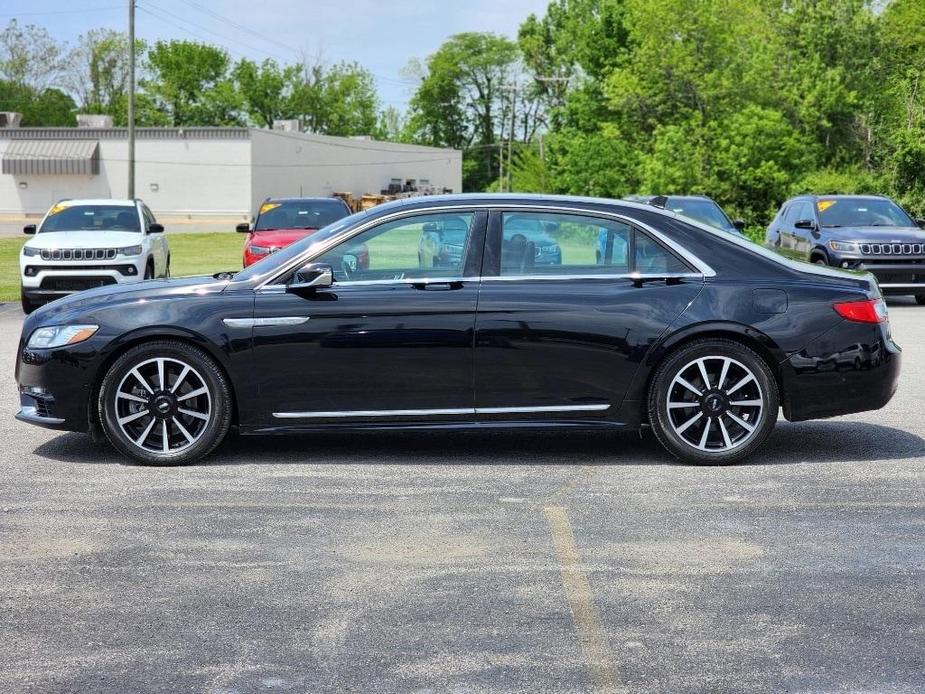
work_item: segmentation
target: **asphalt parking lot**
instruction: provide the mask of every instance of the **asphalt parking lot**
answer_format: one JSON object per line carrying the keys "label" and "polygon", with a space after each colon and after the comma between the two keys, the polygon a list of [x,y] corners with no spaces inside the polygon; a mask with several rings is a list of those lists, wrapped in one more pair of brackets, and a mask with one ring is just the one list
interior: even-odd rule
{"label": "asphalt parking lot", "polygon": [[728,468],[693,468],[672,463],[649,435],[381,434],[274,439],[231,438],[204,464],[193,468],[155,469],[128,465],[84,436],[49,432],[13,421],[18,400],[12,375],[21,318],[18,306],[0,304],[0,691],[421,692],[748,691],[923,691],[925,680],[925,309],[901,298],[890,302],[893,330],[905,351],[902,387],[885,410],[820,422],[781,425],[751,464]]}

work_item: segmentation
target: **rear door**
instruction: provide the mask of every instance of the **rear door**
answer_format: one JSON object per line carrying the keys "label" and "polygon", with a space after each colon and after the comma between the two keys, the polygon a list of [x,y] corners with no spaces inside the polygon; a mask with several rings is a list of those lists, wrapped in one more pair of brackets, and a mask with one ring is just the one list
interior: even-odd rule
{"label": "rear door", "polygon": [[529,209],[497,209],[490,215],[476,323],[475,372],[475,407],[480,420],[528,419],[597,420],[620,421],[619,411],[624,395],[648,349],[699,292],[704,275],[661,240],[626,220],[590,212],[569,212]]}

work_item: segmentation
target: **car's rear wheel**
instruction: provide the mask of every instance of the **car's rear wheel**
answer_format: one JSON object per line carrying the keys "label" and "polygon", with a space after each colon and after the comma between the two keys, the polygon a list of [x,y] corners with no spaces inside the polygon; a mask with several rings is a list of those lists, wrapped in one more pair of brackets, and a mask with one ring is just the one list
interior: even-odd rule
{"label": "car's rear wheel", "polygon": [[764,442],[776,423],[779,404],[778,388],[774,376],[763,359],[751,349],[735,341],[723,339],[705,339],[690,343],[668,356],[657,370],[650,389],[648,407],[649,421],[658,440],[672,454],[682,460],[694,464],[719,465],[736,463],[754,453]]}
{"label": "car's rear wheel", "polygon": [[28,298],[23,290],[21,290],[21,306],[23,313],[27,315],[30,314],[38,308],[38,304],[32,301]]}
{"label": "car's rear wheel", "polygon": [[108,439],[119,452],[147,465],[180,465],[192,463],[207,455],[225,438],[231,422],[232,398],[227,379],[222,371],[204,351],[185,343],[172,341],[157,341],[137,346],[129,350],[112,365],[102,382],[98,404],[100,421]]}

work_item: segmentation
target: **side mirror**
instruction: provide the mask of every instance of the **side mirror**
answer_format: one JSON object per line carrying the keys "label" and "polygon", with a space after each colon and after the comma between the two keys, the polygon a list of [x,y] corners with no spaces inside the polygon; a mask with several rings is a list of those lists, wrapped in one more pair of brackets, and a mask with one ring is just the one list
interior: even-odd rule
{"label": "side mirror", "polygon": [[297,270],[287,288],[287,291],[295,292],[299,291],[312,290],[332,287],[334,280],[333,269],[329,264],[315,263],[310,263]]}
{"label": "side mirror", "polygon": [[28,235],[32,235],[36,234],[36,230],[37,228],[35,224],[28,224],[23,227],[23,233]]}
{"label": "side mirror", "polygon": [[795,228],[802,229],[811,230],[815,230],[816,226],[814,221],[809,219],[801,219],[794,224]]}
{"label": "side mirror", "polygon": [[915,220],[917,225],[921,228],[925,229],[925,218],[919,218]]}
{"label": "side mirror", "polygon": [[737,219],[732,222],[735,229],[739,231],[743,231],[746,227],[745,220]]}
{"label": "side mirror", "polygon": [[250,224],[246,222],[238,223],[235,228],[236,232],[241,233],[250,233]]}
{"label": "side mirror", "polygon": [[165,230],[163,225],[159,223],[151,223],[148,228],[148,233],[157,234],[164,233]]}

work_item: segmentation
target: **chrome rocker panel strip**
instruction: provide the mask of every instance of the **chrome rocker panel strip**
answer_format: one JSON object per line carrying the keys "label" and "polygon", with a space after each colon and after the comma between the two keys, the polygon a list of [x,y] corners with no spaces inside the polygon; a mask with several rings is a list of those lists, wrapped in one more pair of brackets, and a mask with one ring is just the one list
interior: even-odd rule
{"label": "chrome rocker panel strip", "polygon": [[602,411],[609,409],[610,404],[595,404],[589,405],[526,407],[466,408],[389,410],[323,411],[297,412],[274,412],[273,417],[279,419],[334,418],[366,418],[389,417],[441,416],[456,415],[501,414],[560,412],[579,412]]}

